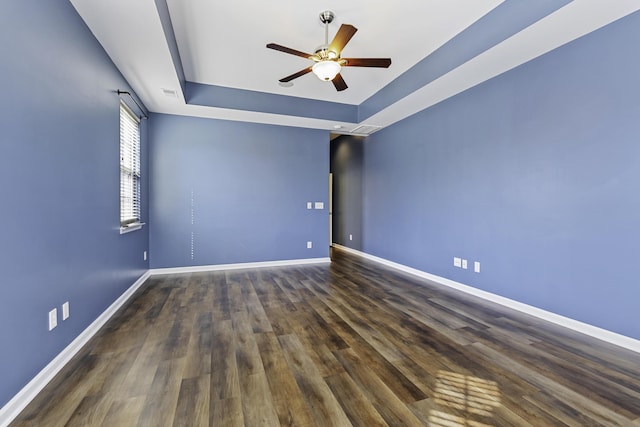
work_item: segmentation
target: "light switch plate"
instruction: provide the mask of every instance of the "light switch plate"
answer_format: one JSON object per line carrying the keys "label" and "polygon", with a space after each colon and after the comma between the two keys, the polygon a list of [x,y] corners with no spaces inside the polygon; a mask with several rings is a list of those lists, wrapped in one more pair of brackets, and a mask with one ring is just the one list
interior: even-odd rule
{"label": "light switch plate", "polygon": [[62,306],[62,319],[63,321],[69,318],[70,314],[69,306],[69,302],[67,300]]}
{"label": "light switch plate", "polygon": [[310,249],[312,248],[312,241],[308,241],[307,244],[307,248]]}
{"label": "light switch plate", "polygon": [[457,267],[461,267],[461,262],[462,262],[461,258],[457,257],[454,257],[454,266]]}
{"label": "light switch plate", "polygon": [[475,263],[474,261],[474,271],[477,273],[481,272],[480,271],[480,262],[476,261]]}
{"label": "light switch plate", "polygon": [[462,259],[462,263],[461,265],[463,269],[467,269],[468,267],[468,261],[466,259]]}
{"label": "light switch plate", "polygon": [[49,330],[50,331],[56,327],[57,325],[57,308],[55,308],[50,311],[49,312],[48,316]]}
{"label": "light switch plate", "polygon": [[315,202],[315,209],[324,209],[324,203],[322,202]]}
{"label": "light switch plate", "polygon": [[307,209],[312,209],[312,202],[307,202]]}

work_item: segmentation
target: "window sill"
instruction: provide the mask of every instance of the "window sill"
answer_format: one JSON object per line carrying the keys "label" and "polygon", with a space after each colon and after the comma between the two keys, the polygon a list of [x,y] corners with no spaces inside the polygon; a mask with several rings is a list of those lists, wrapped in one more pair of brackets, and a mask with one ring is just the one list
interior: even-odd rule
{"label": "window sill", "polygon": [[121,226],[120,229],[120,234],[124,234],[138,230],[142,228],[145,224],[146,223],[142,223],[138,222],[137,223],[133,223],[129,224],[126,226]]}

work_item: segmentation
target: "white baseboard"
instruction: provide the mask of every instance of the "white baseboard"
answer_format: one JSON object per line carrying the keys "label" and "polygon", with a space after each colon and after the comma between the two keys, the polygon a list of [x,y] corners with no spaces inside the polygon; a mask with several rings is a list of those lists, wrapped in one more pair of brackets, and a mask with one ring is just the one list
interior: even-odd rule
{"label": "white baseboard", "polygon": [[290,266],[312,264],[329,263],[331,260],[327,257],[325,258],[318,258],[302,259],[260,262],[240,263],[197,266],[182,267],[158,268],[149,270],[151,275],[176,274],[185,273],[204,272],[226,270],[247,269],[273,267]]}
{"label": "white baseboard", "polygon": [[0,410],[0,427],[6,427],[18,415],[55,376],[78,352],[100,329],[133,294],[145,281],[150,275],[148,270],[115,301],[93,322],[83,331],[44,368],[26,385],[3,407]]}
{"label": "white baseboard", "polygon": [[400,264],[334,243],[332,247],[379,263],[387,266],[434,282],[475,296],[536,317],[618,346],[640,353],[640,340],[635,339],[560,315],[529,305],[479,289],[439,276],[435,275]]}

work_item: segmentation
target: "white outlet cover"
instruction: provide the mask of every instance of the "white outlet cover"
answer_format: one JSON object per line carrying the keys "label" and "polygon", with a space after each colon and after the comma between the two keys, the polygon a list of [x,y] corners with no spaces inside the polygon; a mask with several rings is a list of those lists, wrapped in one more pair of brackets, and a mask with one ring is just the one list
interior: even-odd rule
{"label": "white outlet cover", "polygon": [[49,332],[57,326],[57,308],[53,308],[49,313],[48,319],[49,327]]}
{"label": "white outlet cover", "polygon": [[462,267],[463,269],[467,269],[468,267],[468,263],[466,259],[462,259]]}
{"label": "white outlet cover", "polygon": [[67,300],[62,306],[62,320],[64,320],[68,319],[70,315],[69,307],[69,303]]}
{"label": "white outlet cover", "polygon": [[481,272],[480,271],[480,262],[476,261],[475,263],[474,261],[474,271],[477,273]]}
{"label": "white outlet cover", "polygon": [[324,209],[324,203],[322,202],[315,202],[315,209]]}
{"label": "white outlet cover", "polygon": [[461,258],[457,257],[454,257],[454,261],[453,263],[455,267],[461,267],[461,260],[462,262]]}

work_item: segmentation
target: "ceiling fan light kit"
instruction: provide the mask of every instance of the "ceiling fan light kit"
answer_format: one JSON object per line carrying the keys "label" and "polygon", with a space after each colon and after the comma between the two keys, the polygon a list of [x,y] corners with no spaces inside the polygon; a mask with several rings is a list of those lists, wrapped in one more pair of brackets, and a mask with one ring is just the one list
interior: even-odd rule
{"label": "ceiling fan light kit", "polygon": [[391,58],[352,58],[346,59],[341,57],[342,50],[358,30],[353,26],[348,24],[342,24],[331,43],[328,42],[328,25],[334,20],[335,16],[332,11],[325,11],[320,13],[319,17],[321,22],[325,25],[325,37],[324,44],[317,48],[314,54],[309,54],[274,43],[268,43],[265,47],[298,56],[316,62],[313,65],[293,74],[279,80],[280,83],[287,83],[312,71],[320,80],[327,81],[332,81],[337,91],[345,90],[348,87],[340,74],[342,67],[350,66],[367,67],[388,68],[391,63]]}
{"label": "ceiling fan light kit", "polygon": [[340,64],[332,60],[325,60],[318,62],[312,66],[312,70],[315,75],[321,80],[326,81],[330,81],[334,79],[336,75],[340,72],[341,68]]}

